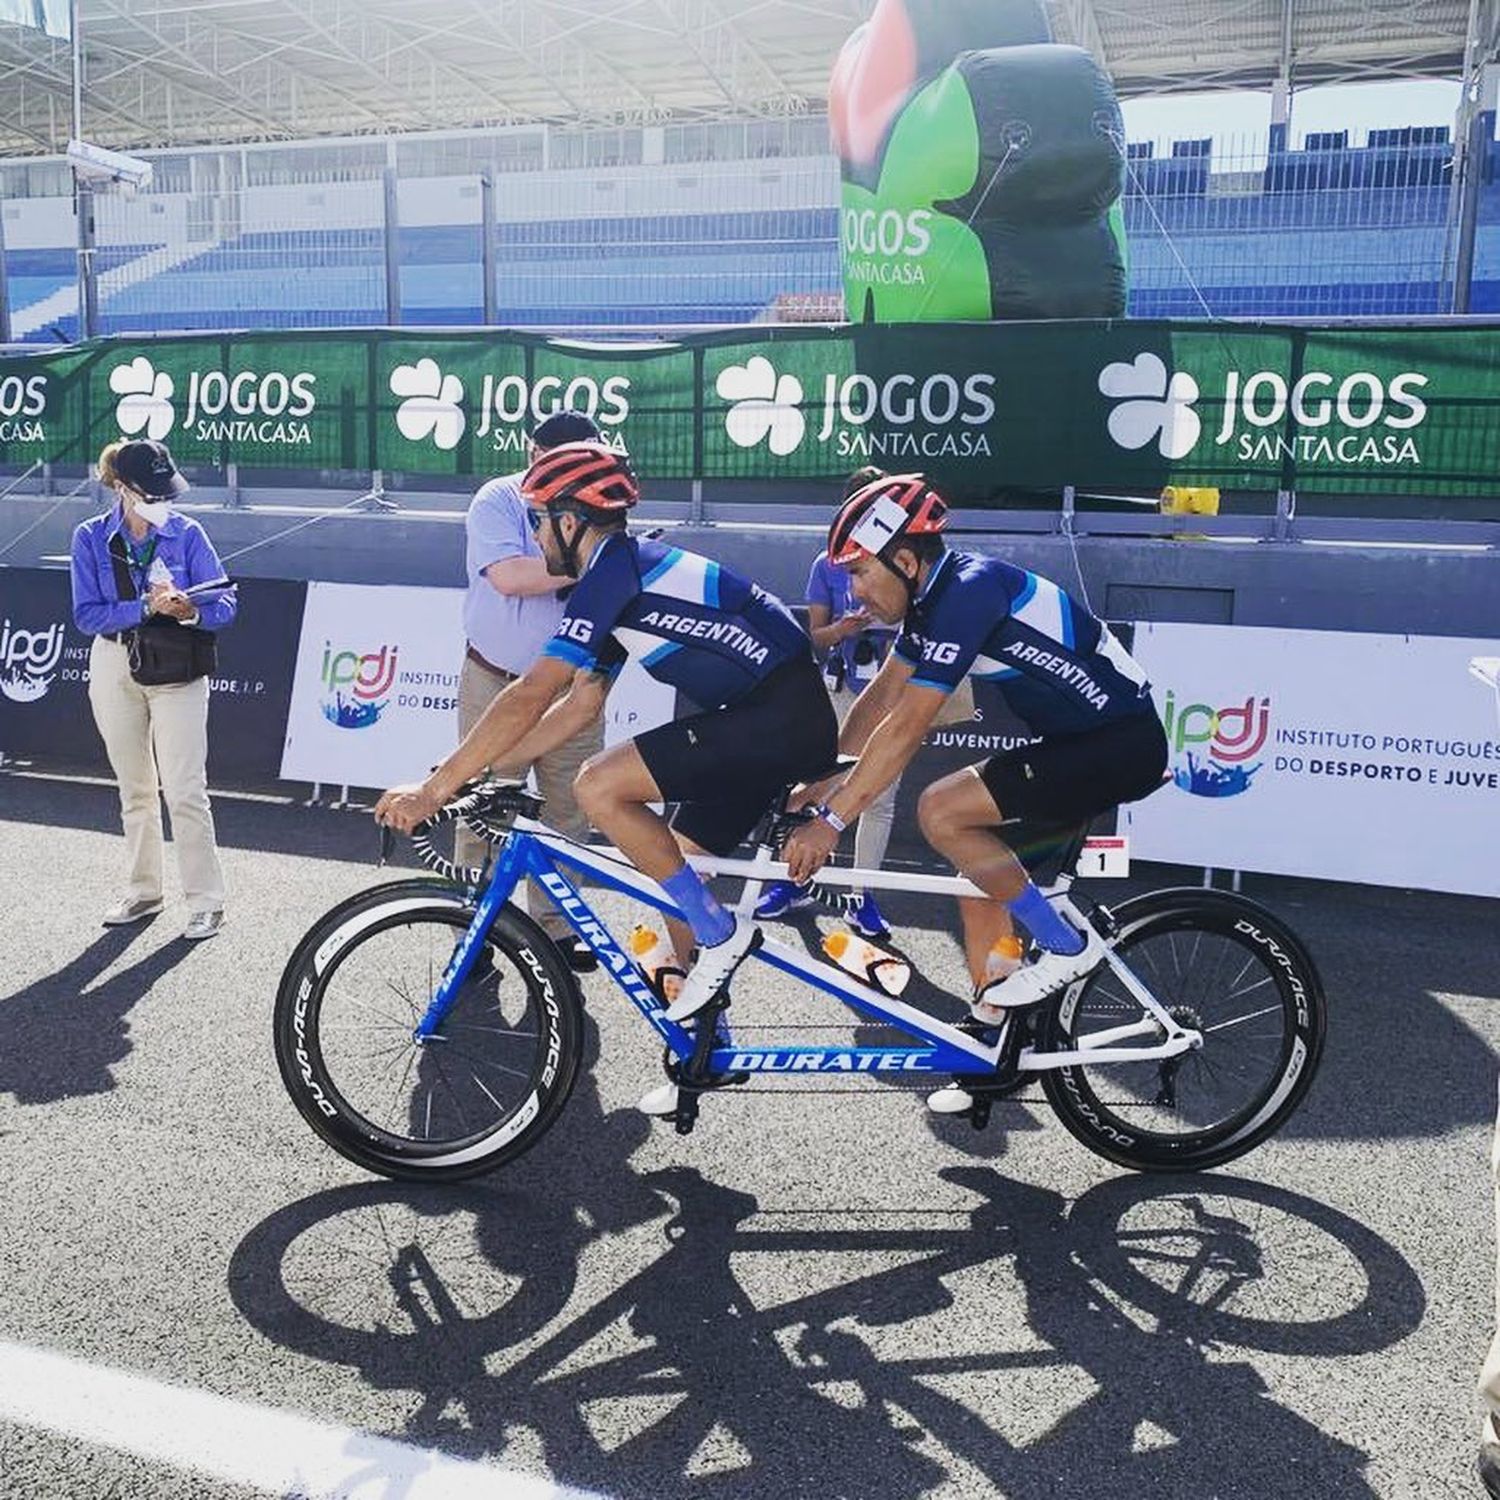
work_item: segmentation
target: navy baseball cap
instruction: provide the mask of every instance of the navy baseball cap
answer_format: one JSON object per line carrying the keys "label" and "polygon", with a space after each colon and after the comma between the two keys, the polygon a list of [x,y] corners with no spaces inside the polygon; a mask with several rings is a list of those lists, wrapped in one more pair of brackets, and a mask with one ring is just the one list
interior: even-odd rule
{"label": "navy baseball cap", "polygon": [[555,413],[540,422],[531,432],[529,439],[540,448],[548,449],[567,443],[586,441],[598,441],[601,436],[600,430],[591,417],[579,412],[564,410]]}
{"label": "navy baseball cap", "polygon": [[160,442],[148,440],[134,440],[121,443],[114,456],[113,467],[118,477],[132,489],[152,499],[168,499],[184,493],[190,486],[178,470],[168,448]]}

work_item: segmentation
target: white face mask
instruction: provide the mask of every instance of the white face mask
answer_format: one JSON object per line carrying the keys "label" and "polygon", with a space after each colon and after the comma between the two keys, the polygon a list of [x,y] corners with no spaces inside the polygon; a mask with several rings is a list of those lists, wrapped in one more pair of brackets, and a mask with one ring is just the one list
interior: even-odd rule
{"label": "white face mask", "polygon": [[149,525],[159,528],[164,525],[172,513],[172,507],[170,501],[162,500],[153,502],[137,499],[134,504],[134,513]]}

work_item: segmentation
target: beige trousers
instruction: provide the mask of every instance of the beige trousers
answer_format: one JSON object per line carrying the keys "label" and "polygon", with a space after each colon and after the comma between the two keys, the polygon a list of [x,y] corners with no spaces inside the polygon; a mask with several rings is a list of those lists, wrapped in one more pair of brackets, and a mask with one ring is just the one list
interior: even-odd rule
{"label": "beige trousers", "polygon": [[[879,869],[883,863],[890,840],[901,779],[899,775],[860,816],[857,822],[854,849],[854,865],[861,869]],[[837,718],[842,726],[858,696],[858,692],[848,687],[842,687],[830,693]]]}
{"label": "beige trousers", "polygon": [[[1500,1444],[1500,1265],[1497,1265],[1497,1330],[1492,1340],[1480,1377],[1479,1390],[1485,1409],[1481,1441]],[[1496,1192],[1497,1249],[1500,1248],[1500,1115],[1497,1115],[1496,1129],[1491,1152],[1491,1166]]]}
{"label": "beige trousers", "polygon": [[[547,802],[541,818],[558,831],[576,839],[585,836],[589,827],[573,796],[573,783],[583,763],[602,748],[602,722],[597,720],[578,735],[542,757],[530,769],[536,777],[538,791]],[[466,736],[501,690],[516,679],[513,673],[498,672],[466,655],[461,669],[459,691],[459,736]],[[527,907],[547,933],[555,937],[571,937],[571,929],[534,881],[529,883]],[[487,851],[482,841],[462,827],[455,836],[455,858],[460,865],[480,866]]]}
{"label": "beige trousers", "polygon": [[158,786],[167,803],[182,888],[189,912],[222,910],[225,899],[224,878],[216,847],[213,819],[206,784],[208,678],[184,684],[143,687],[130,677],[126,647],[96,635],[90,654],[89,698],[119,789],[128,867],[127,899],[159,901],[163,894],[163,832]]}

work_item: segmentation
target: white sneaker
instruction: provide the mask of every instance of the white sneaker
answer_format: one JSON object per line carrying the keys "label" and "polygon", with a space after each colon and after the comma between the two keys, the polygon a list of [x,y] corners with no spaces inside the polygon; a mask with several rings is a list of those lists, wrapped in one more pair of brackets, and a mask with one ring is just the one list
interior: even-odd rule
{"label": "white sneaker", "polygon": [[190,916],[182,935],[186,941],[200,941],[217,935],[223,925],[224,917],[222,910],[195,912]]}
{"label": "white sneaker", "polygon": [[678,1100],[678,1087],[670,1081],[652,1090],[642,1097],[636,1107],[644,1114],[654,1117],[671,1117],[676,1111]]}
{"label": "white sneaker", "polygon": [[128,925],[155,915],[161,912],[163,908],[162,898],[150,899],[134,899],[126,898],[116,903],[103,914],[102,925],[107,927]]}
{"label": "white sneaker", "polygon": [[689,1018],[710,1002],[727,983],[744,958],[762,941],[762,932],[758,923],[736,916],[734,929],[726,939],[712,946],[700,948],[699,956],[684,982],[681,991],[666,1013],[668,1020],[679,1022]]}
{"label": "white sneaker", "polygon": [[928,1095],[926,1101],[928,1109],[938,1114],[949,1115],[962,1114],[972,1107],[975,1098],[966,1090],[954,1084],[939,1089]]}
{"label": "white sneaker", "polygon": [[1043,951],[1035,961],[1004,978],[992,982],[981,989],[971,1007],[971,1013],[976,1020],[989,1025],[999,1024],[1006,1018],[1007,1012],[1038,1002],[1087,974],[1103,959],[1107,950],[1102,939],[1091,927],[1085,931],[1085,944],[1078,954],[1070,955]]}

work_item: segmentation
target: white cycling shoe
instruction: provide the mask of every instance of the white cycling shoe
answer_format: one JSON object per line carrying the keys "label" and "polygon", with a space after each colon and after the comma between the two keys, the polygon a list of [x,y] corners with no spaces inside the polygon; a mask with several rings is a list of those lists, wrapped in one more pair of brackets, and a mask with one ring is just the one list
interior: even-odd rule
{"label": "white cycling shoe", "polygon": [[659,1118],[671,1117],[676,1111],[678,1100],[678,1086],[669,1081],[650,1091],[639,1100],[637,1107],[639,1111],[648,1116]]}
{"label": "white cycling shoe", "polygon": [[694,1015],[712,1000],[727,983],[744,958],[762,942],[762,930],[758,924],[736,915],[730,935],[718,944],[700,948],[697,960],[688,974],[676,999],[666,1011],[667,1019],[679,1023]]}
{"label": "white cycling shoe", "polygon": [[1092,971],[1105,956],[1108,947],[1091,926],[1083,931],[1084,946],[1077,954],[1069,955],[1045,951],[1033,962],[981,988],[971,1007],[972,1017],[987,1025],[997,1025],[1005,1020],[1008,1013],[1042,1000]]}
{"label": "white cycling shoe", "polygon": [[948,1085],[929,1094],[926,1101],[927,1107],[932,1112],[943,1115],[963,1114],[974,1105],[974,1096],[964,1089],[956,1085]]}

